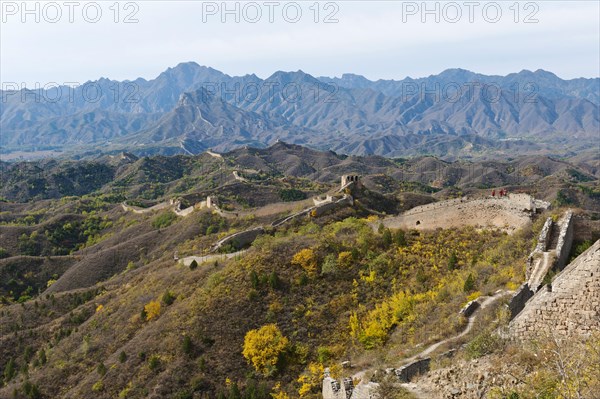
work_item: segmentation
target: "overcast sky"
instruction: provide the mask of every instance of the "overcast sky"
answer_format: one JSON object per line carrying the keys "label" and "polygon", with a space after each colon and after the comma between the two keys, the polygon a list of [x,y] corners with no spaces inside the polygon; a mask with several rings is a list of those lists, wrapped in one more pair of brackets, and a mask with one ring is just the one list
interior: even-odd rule
{"label": "overcast sky", "polygon": [[349,72],[364,75],[371,79],[401,79],[407,76],[420,77],[438,73],[447,68],[462,68],[486,74],[506,74],[526,69],[543,69],[551,71],[563,78],[598,77],[600,73],[600,1],[554,1],[520,2],[516,8],[513,1],[492,3],[481,0],[477,6],[466,2],[428,2],[426,6],[430,13],[425,14],[421,2],[365,1],[303,2],[227,2],[231,14],[226,14],[221,2],[181,1],[152,1],[120,2],[111,8],[113,1],[93,3],[82,1],[73,6],[63,2],[29,2],[29,14],[22,7],[22,1],[1,1],[2,19],[0,27],[0,78],[2,82],[26,82],[30,88],[36,82],[83,82],[104,77],[118,80],[155,77],[162,71],[183,61],[192,61],[215,68],[231,75],[253,73],[265,78],[277,70],[301,70],[316,76],[337,76]]}

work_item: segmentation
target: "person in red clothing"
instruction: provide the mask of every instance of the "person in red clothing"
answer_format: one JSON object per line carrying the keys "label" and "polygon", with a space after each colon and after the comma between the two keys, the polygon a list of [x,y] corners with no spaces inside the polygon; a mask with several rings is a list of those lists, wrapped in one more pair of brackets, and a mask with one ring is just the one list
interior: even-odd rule
{"label": "person in red clothing", "polygon": [[494,188],[492,191],[492,197],[495,197],[496,192]]}

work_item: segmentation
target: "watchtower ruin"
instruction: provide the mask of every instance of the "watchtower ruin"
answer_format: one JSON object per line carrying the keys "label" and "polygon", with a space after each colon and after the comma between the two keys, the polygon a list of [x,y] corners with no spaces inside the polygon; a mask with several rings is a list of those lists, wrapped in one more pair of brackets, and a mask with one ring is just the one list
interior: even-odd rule
{"label": "watchtower ruin", "polygon": [[351,183],[359,184],[360,180],[360,176],[358,175],[342,175],[341,178],[341,189],[345,188],[345,187]]}

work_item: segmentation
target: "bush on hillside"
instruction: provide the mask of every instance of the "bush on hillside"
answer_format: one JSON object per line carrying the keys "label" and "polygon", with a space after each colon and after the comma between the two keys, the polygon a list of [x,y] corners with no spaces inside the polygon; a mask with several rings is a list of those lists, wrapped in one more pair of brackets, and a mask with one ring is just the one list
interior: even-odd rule
{"label": "bush on hillside", "polygon": [[257,329],[248,331],[244,340],[243,355],[249,363],[253,365],[256,370],[266,376],[276,373],[276,367],[280,357],[289,344],[289,340],[284,336],[275,324],[269,324]]}

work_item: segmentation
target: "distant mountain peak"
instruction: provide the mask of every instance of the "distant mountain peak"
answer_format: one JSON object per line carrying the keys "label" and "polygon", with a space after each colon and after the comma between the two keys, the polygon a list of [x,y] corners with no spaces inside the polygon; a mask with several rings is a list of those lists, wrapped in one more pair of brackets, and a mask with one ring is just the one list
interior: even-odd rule
{"label": "distant mountain peak", "polygon": [[311,75],[306,73],[300,70],[294,72],[278,71],[265,80],[268,81],[275,81],[279,82],[283,84],[296,83],[310,83],[319,82],[316,78]]}

